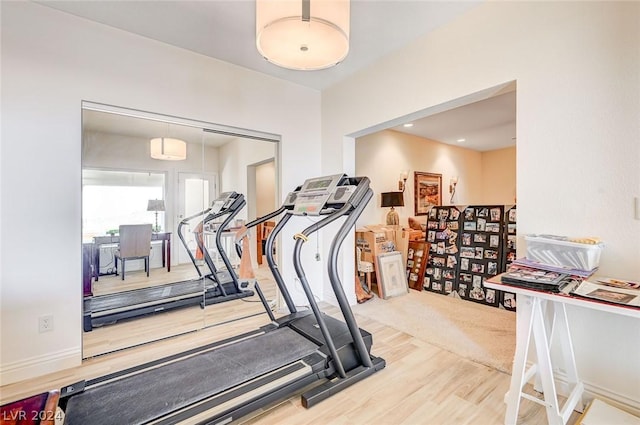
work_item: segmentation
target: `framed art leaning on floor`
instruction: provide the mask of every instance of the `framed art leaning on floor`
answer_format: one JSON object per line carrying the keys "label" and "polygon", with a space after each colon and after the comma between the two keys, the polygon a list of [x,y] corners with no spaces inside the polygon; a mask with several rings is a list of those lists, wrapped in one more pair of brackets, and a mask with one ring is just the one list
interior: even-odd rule
{"label": "framed art leaning on floor", "polygon": [[390,252],[377,255],[378,266],[376,270],[376,278],[379,286],[381,286],[383,299],[406,294],[409,292],[405,270],[401,253],[397,251]]}

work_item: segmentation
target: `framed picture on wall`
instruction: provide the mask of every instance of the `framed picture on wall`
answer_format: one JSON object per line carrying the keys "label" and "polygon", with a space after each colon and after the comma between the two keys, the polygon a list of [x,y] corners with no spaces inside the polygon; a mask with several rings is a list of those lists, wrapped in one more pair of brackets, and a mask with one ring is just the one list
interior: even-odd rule
{"label": "framed picture on wall", "polygon": [[442,175],[422,172],[414,172],[414,192],[415,200],[414,204],[415,208],[415,215],[426,215],[432,206],[438,206],[442,205]]}

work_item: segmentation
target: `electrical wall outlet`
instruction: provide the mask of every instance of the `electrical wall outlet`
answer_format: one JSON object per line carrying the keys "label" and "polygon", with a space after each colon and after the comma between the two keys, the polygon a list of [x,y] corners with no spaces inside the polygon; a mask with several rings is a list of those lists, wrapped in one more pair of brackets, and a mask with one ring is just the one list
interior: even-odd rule
{"label": "electrical wall outlet", "polygon": [[41,333],[53,331],[54,327],[53,316],[51,315],[46,315],[44,316],[40,316],[39,319],[39,332]]}

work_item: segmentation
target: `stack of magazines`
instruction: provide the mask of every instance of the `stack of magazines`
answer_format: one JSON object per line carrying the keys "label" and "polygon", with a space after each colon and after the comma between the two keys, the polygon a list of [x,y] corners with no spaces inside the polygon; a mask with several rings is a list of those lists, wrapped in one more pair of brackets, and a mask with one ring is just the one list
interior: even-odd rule
{"label": "stack of magazines", "polygon": [[563,273],[555,270],[547,270],[542,268],[517,264],[512,264],[507,271],[501,275],[501,281],[504,283],[531,289],[554,292],[561,292],[566,288],[574,286],[582,281],[581,277],[567,273]]}
{"label": "stack of magazines", "polygon": [[604,302],[623,305],[631,307],[640,308],[640,282],[636,282],[610,278],[593,278],[583,281],[574,287],[570,293],[577,296],[588,298]]}

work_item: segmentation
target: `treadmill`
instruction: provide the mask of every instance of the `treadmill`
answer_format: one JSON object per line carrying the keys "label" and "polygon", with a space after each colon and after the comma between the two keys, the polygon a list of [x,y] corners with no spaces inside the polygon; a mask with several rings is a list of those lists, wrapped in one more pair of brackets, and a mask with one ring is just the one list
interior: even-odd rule
{"label": "treadmill", "polygon": [[[384,368],[385,360],[371,355],[372,335],[358,327],[345,295],[337,270],[338,256],[341,245],[372,196],[368,178],[340,174],[307,180],[301,188],[289,194],[283,206],[267,216],[264,220],[283,215],[267,240],[267,261],[291,313],[276,320],[270,312],[271,323],[251,332],[89,381],[82,381],[62,388],[60,406],[65,413],[66,424],[227,424],[252,412],[303,391],[301,400],[304,407],[308,408]],[[346,219],[333,237],[328,258],[328,276],[344,321],[326,315],[319,310],[300,259],[303,246],[309,236],[342,217]],[[296,216],[317,216],[315,223],[294,236],[295,243],[292,261],[298,278],[308,299],[310,310],[298,311],[293,303],[273,258],[273,238]],[[249,224],[258,224],[262,218]]]}
{"label": "treadmill", "polygon": [[[225,192],[212,202],[212,206],[197,214],[182,220],[178,227],[178,236],[187,250],[200,277],[194,279],[98,296],[85,297],[83,309],[83,330],[89,332],[96,326],[115,323],[119,320],[128,319],[159,312],[199,304],[203,306],[253,296],[254,291],[242,289],[217,236],[216,241],[220,255],[229,270],[220,271],[216,269],[204,244],[200,246],[211,272],[204,277],[187,245],[182,229],[192,218],[205,216],[200,224],[204,226],[211,221],[228,216],[218,227],[223,231],[245,205],[244,196],[235,192]],[[261,296],[262,303],[268,308],[267,301]]]}
{"label": "treadmill", "polygon": [[[197,214],[182,220],[178,227],[178,235],[200,277],[205,278],[205,296],[203,306],[253,296],[254,292],[245,288],[249,283],[240,281],[231,263],[222,243],[222,236],[225,231],[229,231],[230,223],[247,203],[243,195],[233,191],[223,193],[213,202],[211,207]],[[196,242],[203,255],[204,262],[209,270],[208,274],[203,274],[194,255],[189,248],[182,229],[192,218],[205,216],[197,226],[198,231],[194,232]],[[205,230],[214,233],[216,249],[225,267],[217,268],[203,239],[198,233],[203,234]],[[269,305],[261,298],[267,310]]]}

